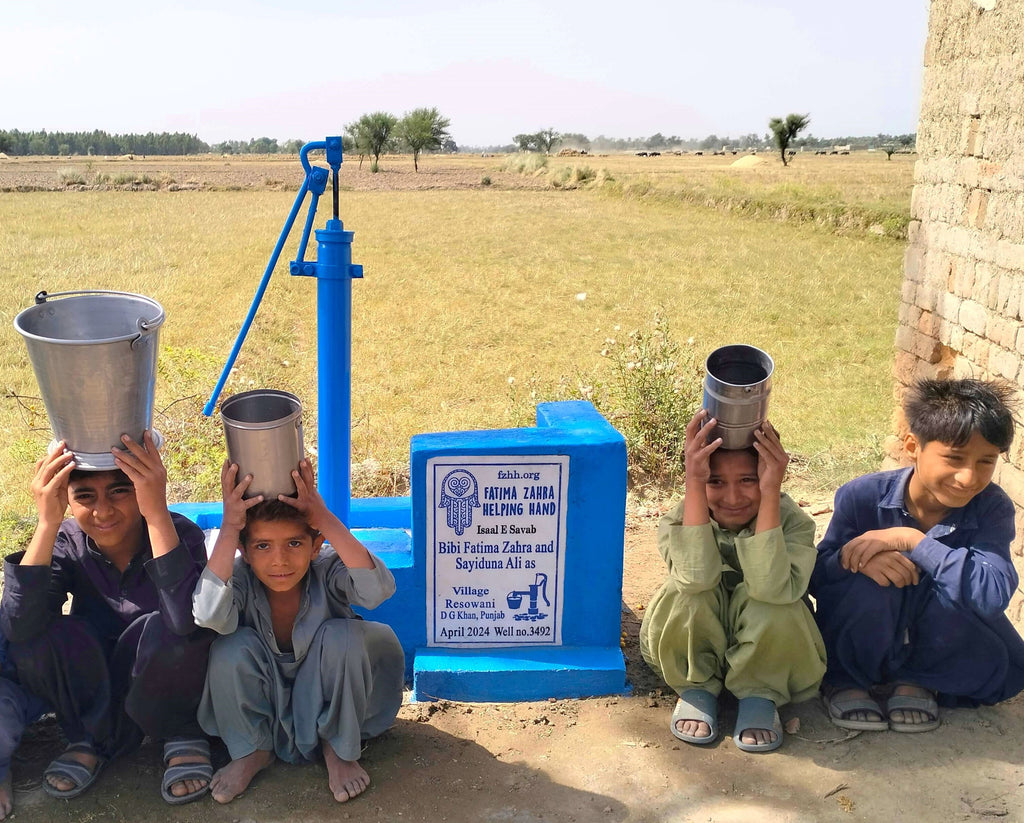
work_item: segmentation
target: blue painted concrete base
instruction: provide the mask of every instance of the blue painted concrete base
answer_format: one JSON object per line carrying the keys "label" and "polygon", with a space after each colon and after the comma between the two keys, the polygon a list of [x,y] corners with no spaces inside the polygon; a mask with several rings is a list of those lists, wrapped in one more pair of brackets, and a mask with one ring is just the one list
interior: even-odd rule
{"label": "blue painted concrete base", "polygon": [[626,683],[624,659],[620,648],[588,647],[553,647],[553,648],[469,650],[438,648],[418,648],[415,652],[412,699],[417,702],[444,699],[469,702],[497,702],[585,697],[629,693]]}

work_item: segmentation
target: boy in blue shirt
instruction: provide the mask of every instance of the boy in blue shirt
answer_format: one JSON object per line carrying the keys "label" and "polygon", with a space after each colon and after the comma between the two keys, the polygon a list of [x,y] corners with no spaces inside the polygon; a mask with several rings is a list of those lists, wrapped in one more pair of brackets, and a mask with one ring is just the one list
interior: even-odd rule
{"label": "boy in blue shirt", "polygon": [[1019,581],[1009,553],[1014,533],[1014,504],[991,480],[1000,454],[1008,451],[1015,430],[1008,403],[1013,390],[1002,384],[965,380],[922,380],[909,390],[904,407],[909,430],[903,445],[914,466],[859,477],[837,490],[833,518],[821,544],[810,588],[829,661],[822,689],[830,717],[837,726],[859,730],[930,731],[939,725],[938,706],[995,704],[1024,689],[1024,642],[1004,613]]}
{"label": "boy in blue shirt", "polygon": [[[169,804],[189,803],[206,793],[212,772],[208,744],[196,719],[213,633],[200,631],[191,618],[191,595],[206,559],[203,533],[194,523],[167,510],[165,467],[149,431],[140,444],[124,436],[125,449],[112,449],[116,470],[81,471],[63,442],[37,462],[32,488],[39,516],[29,547],[5,557],[0,628],[9,642],[9,654],[22,689],[52,707],[69,745],[45,770],[41,788],[55,798],[70,800],[93,786],[106,762],[135,748],[145,736],[164,741],[164,774],[160,793]],[[26,722],[32,712],[8,703],[4,721]],[[62,607],[71,596],[71,614],[63,614]]]}

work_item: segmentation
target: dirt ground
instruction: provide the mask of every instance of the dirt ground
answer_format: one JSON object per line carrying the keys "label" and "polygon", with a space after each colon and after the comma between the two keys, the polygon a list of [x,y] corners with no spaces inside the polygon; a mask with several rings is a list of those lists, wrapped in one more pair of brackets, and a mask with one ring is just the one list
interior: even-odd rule
{"label": "dirt ground", "polygon": [[[12,766],[17,823],[81,821],[272,823],[279,821],[450,821],[454,823],[573,823],[695,823],[841,821],[1024,821],[1024,697],[988,709],[943,711],[941,729],[929,734],[845,733],[830,724],[817,700],[782,709],[788,732],[782,749],[767,755],[742,754],[730,740],[736,705],[722,701],[723,738],[707,749],[675,741],[667,729],[674,698],[640,658],[637,637],[643,608],[662,581],[664,569],[655,544],[657,509],[632,510],[625,536],[623,607],[624,648],[632,694],[614,697],[508,704],[406,703],[393,730],[370,743],[362,759],[374,782],[365,794],[342,806],[332,801],[323,764],[271,766],[233,803],[221,807],[210,798],[173,808],[159,798],[159,748],[147,742],[135,755],[109,765],[94,788],[73,802],[50,799],[39,787],[43,767],[63,747],[53,721],[31,728]],[[828,515],[828,503],[808,505],[823,527]],[[214,749],[217,765],[226,762],[226,751]]]}

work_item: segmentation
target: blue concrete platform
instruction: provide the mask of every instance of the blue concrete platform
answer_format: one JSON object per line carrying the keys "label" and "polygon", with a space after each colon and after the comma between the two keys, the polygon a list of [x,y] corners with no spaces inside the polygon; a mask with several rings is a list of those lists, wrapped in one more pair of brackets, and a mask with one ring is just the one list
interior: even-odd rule
{"label": "blue concrete platform", "polygon": [[554,648],[477,650],[422,648],[416,650],[413,671],[413,701],[447,699],[468,702],[504,702],[578,697],[627,693],[623,657],[619,648],[597,647],[558,647]]}

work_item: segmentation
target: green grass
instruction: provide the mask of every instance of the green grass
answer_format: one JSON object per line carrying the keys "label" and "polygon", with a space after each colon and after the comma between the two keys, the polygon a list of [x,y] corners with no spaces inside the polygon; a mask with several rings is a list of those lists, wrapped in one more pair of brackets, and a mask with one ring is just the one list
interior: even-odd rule
{"label": "green grass", "polygon": [[[353,454],[362,494],[400,493],[413,433],[521,425],[537,400],[574,395],[614,380],[604,341],[646,327],[662,308],[676,338],[703,357],[718,345],[744,341],[768,350],[777,363],[770,413],[795,457],[793,468],[800,482],[824,490],[878,465],[892,413],[891,367],[902,271],[902,242],[861,233],[842,235],[809,223],[787,223],[701,207],[670,196],[627,196],[606,187],[573,191],[448,190],[344,193],[341,206],[346,229],[355,231],[352,261],[363,264],[366,278],[353,282]],[[50,437],[23,342],[10,323],[40,289],[105,288],[146,293],[166,308],[154,425],[164,432],[173,499],[214,500],[223,439],[219,421],[200,414],[234,339],[294,196],[285,192],[88,192],[8,194],[0,199],[0,324],[9,331],[0,337],[0,476],[0,538],[21,536],[34,511],[28,489],[33,463]],[[304,400],[307,444],[316,444],[316,282],[289,276],[284,265],[275,274],[225,394],[262,386],[293,391]],[[622,164],[609,170],[617,180],[631,177]],[[295,257],[296,230],[282,258]]]}

